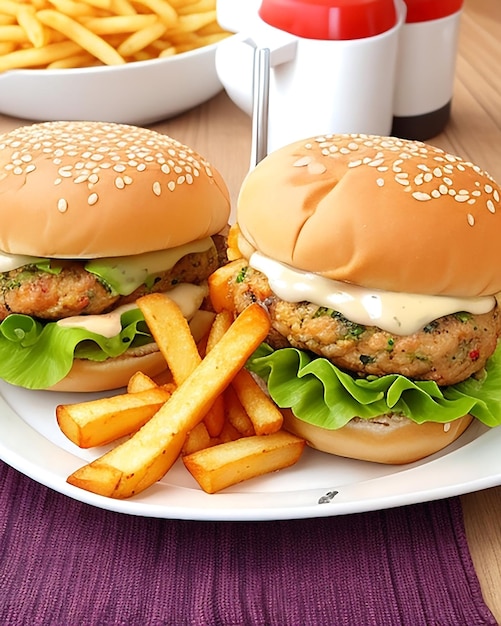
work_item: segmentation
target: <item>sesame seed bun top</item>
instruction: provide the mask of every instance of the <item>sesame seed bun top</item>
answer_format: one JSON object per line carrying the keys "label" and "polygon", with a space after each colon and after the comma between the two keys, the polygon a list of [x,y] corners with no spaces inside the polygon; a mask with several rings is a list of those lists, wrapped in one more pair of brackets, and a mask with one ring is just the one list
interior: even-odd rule
{"label": "sesame seed bun top", "polygon": [[7,253],[62,258],[89,258],[130,255],[170,248],[212,235],[223,229],[229,218],[230,206],[229,193],[221,176],[206,160],[190,148],[169,137],[154,131],[120,124],[97,122],[50,122],[21,127],[0,136],[0,250]]}
{"label": "sesame seed bun top", "polygon": [[245,178],[238,200],[237,219],[241,231],[247,242],[267,256],[302,270],[317,273],[331,279],[350,282],[366,287],[401,292],[468,297],[494,294],[501,291],[501,265],[498,260],[501,241],[501,190],[488,174],[475,165],[434,147],[416,141],[364,135],[329,135],[296,142],[271,153]]}

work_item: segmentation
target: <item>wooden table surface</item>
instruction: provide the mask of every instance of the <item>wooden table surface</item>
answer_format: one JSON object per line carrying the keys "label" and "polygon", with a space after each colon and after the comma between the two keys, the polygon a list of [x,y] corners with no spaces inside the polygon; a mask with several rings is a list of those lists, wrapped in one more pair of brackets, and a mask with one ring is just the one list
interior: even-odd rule
{"label": "wooden table surface", "polygon": [[[461,25],[459,53],[451,119],[445,131],[429,142],[469,159],[485,169],[497,180],[501,181],[501,0],[466,0]],[[193,147],[210,160],[220,171],[226,180],[235,204],[239,187],[249,166],[251,122],[249,118],[232,104],[225,94],[221,93],[209,102],[176,118],[153,125],[158,129]],[[461,496],[470,549],[486,602],[501,624],[501,486]],[[0,115],[0,133],[29,122]]]}

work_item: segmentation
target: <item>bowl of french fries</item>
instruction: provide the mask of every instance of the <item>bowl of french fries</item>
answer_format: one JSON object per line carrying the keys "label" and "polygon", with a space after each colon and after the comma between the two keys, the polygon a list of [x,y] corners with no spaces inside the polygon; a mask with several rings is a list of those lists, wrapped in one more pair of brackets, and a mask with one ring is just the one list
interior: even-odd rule
{"label": "bowl of french fries", "polygon": [[0,0],[0,114],[39,121],[64,120],[106,121],[142,125],[169,118],[198,105],[216,95],[222,88],[215,67],[215,56],[218,43],[229,35],[218,25],[214,0]]}

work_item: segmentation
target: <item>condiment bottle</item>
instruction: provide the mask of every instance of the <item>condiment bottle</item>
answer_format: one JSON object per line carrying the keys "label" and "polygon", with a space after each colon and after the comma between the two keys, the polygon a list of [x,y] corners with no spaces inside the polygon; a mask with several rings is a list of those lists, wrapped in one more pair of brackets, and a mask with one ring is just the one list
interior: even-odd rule
{"label": "condiment bottle", "polygon": [[407,7],[406,22],[401,30],[396,75],[396,86],[392,134],[399,137],[424,141],[440,133],[446,125],[450,117],[457,52],[458,35],[463,0],[404,0]]}
{"label": "condiment bottle", "polygon": [[298,139],[328,133],[347,133],[390,134],[393,117],[393,105],[399,33],[405,18],[405,6],[402,0],[262,0],[254,19],[250,20],[246,28],[221,43],[216,53],[216,67],[222,84],[235,103],[250,114],[252,106],[252,66],[255,48],[269,48],[270,56],[268,152]]}

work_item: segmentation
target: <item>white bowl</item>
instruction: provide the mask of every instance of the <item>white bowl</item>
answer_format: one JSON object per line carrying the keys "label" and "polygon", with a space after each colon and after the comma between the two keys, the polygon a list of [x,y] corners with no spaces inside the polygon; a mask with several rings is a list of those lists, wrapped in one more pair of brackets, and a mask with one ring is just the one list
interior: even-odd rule
{"label": "white bowl", "polygon": [[0,74],[0,113],[16,117],[37,121],[71,120],[108,121],[140,125],[148,124],[177,115],[204,102],[217,94],[222,88],[215,66],[216,43],[167,58],[136,62],[118,66],[105,66],[71,69],[36,70],[30,69],[12,70]]}

